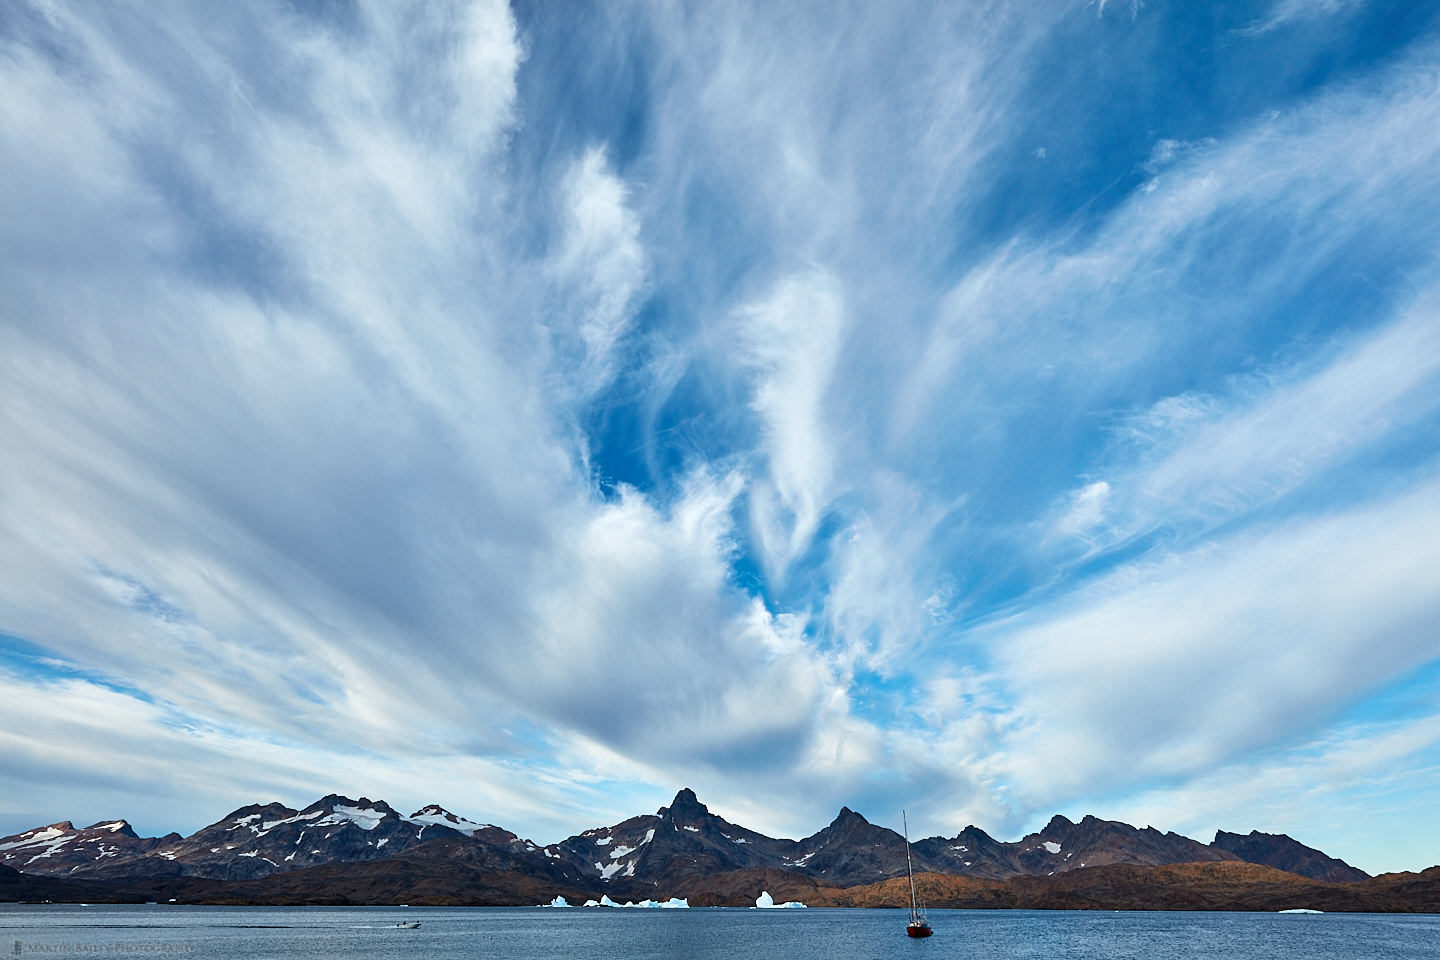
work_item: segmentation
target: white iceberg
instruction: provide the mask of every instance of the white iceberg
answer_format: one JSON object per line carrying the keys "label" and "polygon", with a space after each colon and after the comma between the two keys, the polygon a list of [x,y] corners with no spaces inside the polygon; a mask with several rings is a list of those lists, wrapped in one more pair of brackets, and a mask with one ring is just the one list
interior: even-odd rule
{"label": "white iceberg", "polygon": [[616,903],[605,894],[599,901],[589,900],[583,906],[591,907],[633,908],[648,909],[674,909],[689,908],[688,898],[677,898],[673,897],[665,901],[658,901],[647,899],[637,903],[628,901],[623,904]]}
{"label": "white iceberg", "polygon": [[779,904],[775,903],[773,897],[766,891],[762,891],[761,895],[755,900],[755,908],[762,909],[784,909],[807,908],[804,903],[796,901],[789,901]]}
{"label": "white iceberg", "polygon": [[549,903],[539,905],[545,907],[567,908],[571,906],[562,895],[558,895]]}

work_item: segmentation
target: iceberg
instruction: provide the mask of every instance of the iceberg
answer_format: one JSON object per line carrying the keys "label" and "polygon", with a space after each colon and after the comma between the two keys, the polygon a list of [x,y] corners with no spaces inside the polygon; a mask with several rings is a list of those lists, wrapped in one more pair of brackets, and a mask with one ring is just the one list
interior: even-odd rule
{"label": "iceberg", "polygon": [[762,891],[761,895],[755,899],[755,908],[760,909],[786,909],[807,908],[804,903],[796,901],[789,901],[779,904],[775,903],[773,897],[766,891]]}
{"label": "iceberg", "polygon": [[571,906],[562,895],[557,895],[552,901],[546,904],[541,904],[542,907],[550,907],[567,908]]}
{"label": "iceberg", "polygon": [[638,903],[628,901],[623,904],[617,903],[605,895],[598,901],[589,899],[583,906],[591,907],[635,908],[646,909],[689,909],[688,898],[677,898],[673,897],[665,901],[657,901],[646,899]]}

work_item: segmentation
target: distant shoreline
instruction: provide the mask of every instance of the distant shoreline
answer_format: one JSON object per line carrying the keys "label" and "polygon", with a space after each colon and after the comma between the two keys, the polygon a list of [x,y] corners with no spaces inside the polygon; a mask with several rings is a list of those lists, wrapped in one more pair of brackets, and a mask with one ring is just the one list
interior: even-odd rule
{"label": "distant shoreline", "polygon": [[[1227,861],[1146,866],[1115,864],[1086,868],[1046,877],[1021,876],[997,881],[924,872],[916,879],[931,909],[1259,912],[1305,909],[1334,913],[1440,913],[1440,865],[1418,873],[1392,873],[1353,883],[1329,883],[1250,863]],[[330,865],[240,881],[176,878],[103,881],[70,881],[0,869],[0,902],[28,904],[132,904],[232,906],[489,907],[535,907],[561,895],[574,905],[601,896],[604,890],[542,890],[531,878],[499,875],[463,878],[419,869],[400,877],[383,862]],[[846,887],[821,883],[798,874],[740,870],[689,881],[668,895],[688,900],[691,908],[752,906],[762,883],[776,901],[794,900],[813,908],[903,908],[907,894],[903,878]],[[614,909],[573,906],[565,909]]]}

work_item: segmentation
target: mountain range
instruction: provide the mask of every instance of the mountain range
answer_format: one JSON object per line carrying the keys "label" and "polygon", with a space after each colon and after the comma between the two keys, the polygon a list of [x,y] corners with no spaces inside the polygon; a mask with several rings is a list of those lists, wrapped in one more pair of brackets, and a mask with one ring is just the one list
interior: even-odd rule
{"label": "mountain range", "polygon": [[[904,837],[845,807],[825,828],[801,840],[772,838],[712,814],[690,789],[681,789],[667,807],[608,826],[590,829],[545,847],[490,824],[471,821],[432,804],[406,816],[384,802],[330,795],[298,811],[277,803],[242,807],[190,836],[139,837],[125,820],[104,821],[82,829],[62,821],[0,839],[0,899],[168,899],[219,902],[343,902],[538,903],[559,895],[580,901],[607,895],[617,901],[689,896],[694,904],[750,904],[762,889],[821,904],[887,905],[906,870]],[[935,905],[977,897],[998,906],[1026,903],[1048,890],[1088,889],[1099,877],[1126,878],[1101,905],[1144,896],[1141,876],[1165,870],[1167,890],[1190,879],[1228,891],[1239,881],[1273,891],[1287,887],[1341,891],[1339,899],[1383,903],[1383,909],[1439,909],[1440,871],[1386,877],[1418,877],[1420,886],[1402,897],[1358,869],[1282,834],[1218,832],[1213,843],[1088,816],[1077,822],[1056,815],[1041,831],[1005,843],[970,825],[952,838],[928,837],[911,843],[915,871],[931,886]]]}

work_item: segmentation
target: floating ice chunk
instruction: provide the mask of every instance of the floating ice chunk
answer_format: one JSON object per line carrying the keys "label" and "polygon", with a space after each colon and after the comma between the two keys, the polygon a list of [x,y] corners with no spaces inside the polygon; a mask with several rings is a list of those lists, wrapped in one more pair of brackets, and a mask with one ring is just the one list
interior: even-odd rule
{"label": "floating ice chunk", "polygon": [[[584,907],[601,907],[641,909],[666,909],[689,908],[688,898],[671,898],[665,901],[643,900],[637,903],[631,901],[621,904],[614,901],[606,894],[598,901],[592,899],[585,902]],[[557,905],[552,902],[551,906]]]}
{"label": "floating ice chunk", "polygon": [[783,903],[777,904],[771,895],[766,891],[762,891],[761,895],[755,899],[755,908],[762,909],[786,909],[807,908],[804,903],[796,901],[788,901]]}
{"label": "floating ice chunk", "polygon": [[1278,911],[1278,913],[1285,914],[1323,914],[1324,911],[1306,908],[1292,908]]}
{"label": "floating ice chunk", "polygon": [[561,895],[557,895],[550,903],[540,905],[545,907],[560,908],[566,908],[571,906],[566,899],[566,898]]}

